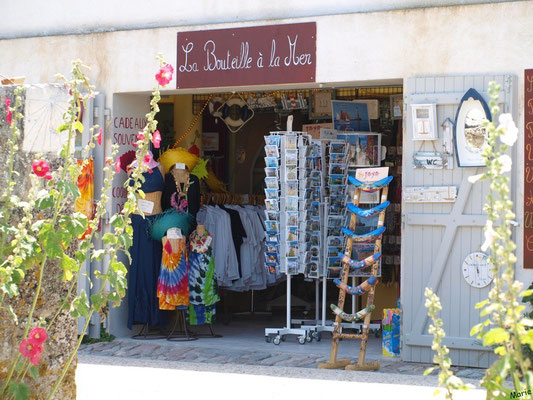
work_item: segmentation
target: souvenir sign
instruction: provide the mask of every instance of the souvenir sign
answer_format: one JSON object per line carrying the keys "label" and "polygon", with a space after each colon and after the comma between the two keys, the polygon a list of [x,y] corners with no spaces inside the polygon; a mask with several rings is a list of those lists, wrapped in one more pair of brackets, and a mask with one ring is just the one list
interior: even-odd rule
{"label": "souvenir sign", "polygon": [[421,202],[424,203],[428,203],[455,202],[457,197],[457,186],[435,186],[433,187],[405,187],[403,191],[403,198],[406,202],[415,203]]}
{"label": "souvenir sign", "polygon": [[482,288],[488,286],[492,281],[494,277],[491,271],[491,265],[488,260],[488,255],[481,252],[475,252],[468,255],[463,262],[462,269],[464,280],[471,286],[477,288]]}
{"label": "souvenir sign", "polygon": [[431,169],[442,169],[446,166],[447,162],[447,158],[442,155],[442,153],[438,152],[423,151],[421,152],[414,152],[413,157],[414,168]]}
{"label": "souvenir sign", "polygon": [[[387,177],[389,173],[389,167],[378,167],[376,168],[359,168],[355,170],[355,178],[363,182],[368,183],[374,182],[378,181]],[[373,193],[363,192],[360,193],[360,204],[375,204],[379,203],[379,190]],[[349,184],[348,189],[348,193],[351,200],[353,197],[354,186]]]}
{"label": "souvenir sign", "polygon": [[465,94],[461,100],[459,107],[456,114],[455,127],[454,135],[457,157],[459,167],[474,167],[485,166],[482,156],[482,149],[485,143],[487,134],[486,129],[483,125],[484,120],[492,121],[489,107],[483,98],[475,89],[471,88]]}
{"label": "souvenir sign", "polygon": [[424,140],[437,140],[438,134],[436,120],[436,104],[411,104],[412,115],[413,135],[413,140],[417,141]]}

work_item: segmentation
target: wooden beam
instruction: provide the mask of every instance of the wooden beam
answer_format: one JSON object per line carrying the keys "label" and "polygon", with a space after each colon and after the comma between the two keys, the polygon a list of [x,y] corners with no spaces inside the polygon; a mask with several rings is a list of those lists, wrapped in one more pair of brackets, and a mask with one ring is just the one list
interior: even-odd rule
{"label": "wooden beam", "polygon": [[451,214],[434,214],[412,213],[406,215],[406,223],[409,225],[436,226],[446,226],[449,224],[453,224],[458,226],[481,227],[486,225],[487,214],[466,214],[458,216],[454,216]]}
{"label": "wooden beam", "polygon": [[[442,339],[442,344],[446,345],[450,349],[474,350],[479,351],[487,351],[491,349],[481,345],[479,340],[470,338],[458,337],[446,337]],[[431,347],[433,340],[433,336],[429,335],[419,334],[409,334],[404,336],[403,340],[405,345],[415,347]]]}

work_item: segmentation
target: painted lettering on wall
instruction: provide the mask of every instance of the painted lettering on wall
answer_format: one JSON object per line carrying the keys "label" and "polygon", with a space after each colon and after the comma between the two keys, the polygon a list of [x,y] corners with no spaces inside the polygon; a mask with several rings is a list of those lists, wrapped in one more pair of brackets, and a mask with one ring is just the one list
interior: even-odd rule
{"label": "painted lettering on wall", "polygon": [[524,228],[523,239],[524,243],[523,256],[523,268],[533,269],[533,69],[525,70],[524,101],[524,194]]}
{"label": "painted lettering on wall", "polygon": [[[146,125],[147,121],[145,117],[133,116],[125,115],[127,116],[117,116],[113,118],[113,127],[112,140],[113,144],[117,144],[119,147],[118,157],[131,150],[135,150],[134,144],[137,140],[137,135],[139,131],[143,130]],[[126,173],[122,170],[117,174],[116,174],[114,179],[111,193],[113,201],[114,208],[113,212],[121,212],[127,197],[127,191],[123,185],[126,179]]]}
{"label": "painted lettering on wall", "polygon": [[177,88],[213,87],[268,84],[277,83],[299,83],[315,81],[316,61],[316,23],[306,23],[202,31],[182,32],[178,33],[177,72]]}

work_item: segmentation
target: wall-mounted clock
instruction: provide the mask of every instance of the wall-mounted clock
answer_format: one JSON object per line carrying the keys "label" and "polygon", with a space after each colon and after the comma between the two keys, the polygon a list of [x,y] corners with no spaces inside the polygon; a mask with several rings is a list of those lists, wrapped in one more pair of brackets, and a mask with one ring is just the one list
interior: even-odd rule
{"label": "wall-mounted clock", "polygon": [[482,252],[473,252],[466,257],[463,263],[462,268],[463,276],[467,283],[473,287],[478,288],[482,288],[487,286],[493,281],[493,275],[491,271],[491,265],[488,260],[488,255]]}

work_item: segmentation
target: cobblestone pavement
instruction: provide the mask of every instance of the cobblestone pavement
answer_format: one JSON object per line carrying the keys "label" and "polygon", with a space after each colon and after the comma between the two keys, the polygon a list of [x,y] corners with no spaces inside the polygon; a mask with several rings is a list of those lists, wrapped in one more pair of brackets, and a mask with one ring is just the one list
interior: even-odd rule
{"label": "cobblestone pavement", "polygon": [[[210,347],[200,346],[195,346],[193,342],[171,343],[165,340],[149,341],[137,341],[129,339],[118,339],[111,342],[103,342],[87,345],[81,345],[80,350],[80,357],[87,356],[119,357],[123,358],[168,361],[178,361],[199,363],[268,366],[276,366],[306,368],[316,368],[317,364],[325,362],[329,359],[323,355],[304,353],[277,352],[275,347],[270,351],[243,348],[238,350],[233,348],[224,348],[214,345]],[[379,373],[391,373],[421,376],[429,364],[403,362],[397,359],[381,359]],[[485,369],[453,367],[454,371],[461,377],[478,380],[482,379]]]}

